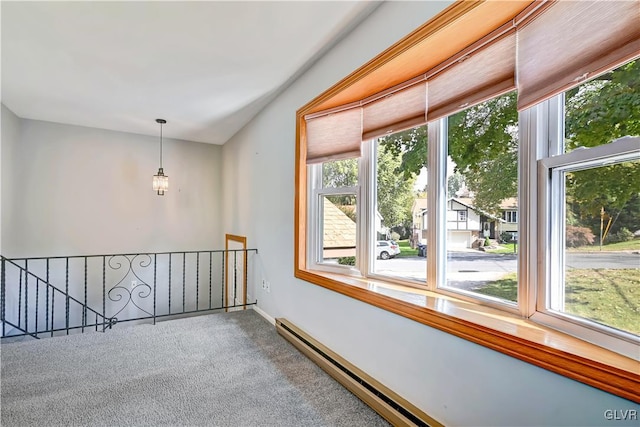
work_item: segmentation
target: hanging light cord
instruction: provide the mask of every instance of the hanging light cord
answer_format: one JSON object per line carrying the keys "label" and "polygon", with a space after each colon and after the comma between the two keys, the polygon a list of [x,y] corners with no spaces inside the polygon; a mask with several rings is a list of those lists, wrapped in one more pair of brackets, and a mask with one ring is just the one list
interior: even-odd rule
{"label": "hanging light cord", "polygon": [[161,126],[160,133],[160,168],[162,168],[162,144],[163,138],[162,133],[163,123],[160,123],[160,128]]}

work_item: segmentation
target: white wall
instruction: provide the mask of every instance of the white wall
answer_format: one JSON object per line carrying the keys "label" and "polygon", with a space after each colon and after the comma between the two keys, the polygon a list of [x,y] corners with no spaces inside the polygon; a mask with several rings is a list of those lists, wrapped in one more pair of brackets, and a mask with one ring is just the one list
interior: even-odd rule
{"label": "white wall", "polygon": [[12,162],[3,162],[3,153],[5,158],[11,158],[15,147],[19,144],[20,138],[20,119],[10,110],[0,103],[1,111],[0,127],[1,131],[0,138],[0,193],[3,197],[0,197],[0,254],[3,254],[3,230],[4,228],[2,220],[8,216],[5,213],[8,209],[9,204],[4,202],[4,195],[9,201],[13,196],[13,188],[9,185],[10,181],[10,177],[13,173],[14,165]]}
{"label": "white wall", "polygon": [[[4,255],[4,231],[6,227],[3,224],[3,219],[10,218],[8,212],[10,204],[5,201],[5,195],[7,200],[10,200],[13,196],[14,191],[11,185],[11,177],[16,165],[12,162],[2,160],[12,158],[12,154],[20,142],[21,120],[10,110],[0,103],[1,113],[0,126],[1,130],[0,135],[0,196],[0,234],[0,254]],[[18,297],[17,293],[10,290],[5,290],[5,318],[11,320],[16,319],[18,315]],[[5,271],[5,278],[11,274]]]}
{"label": "white wall", "polygon": [[[164,139],[163,164],[165,172],[170,178],[170,189],[163,197],[152,192],[152,177],[159,167],[159,137],[147,136],[17,118],[3,106],[3,116],[2,141],[2,252],[9,257],[220,249],[224,243],[221,232],[221,146],[168,139]],[[16,122],[19,122],[19,140],[16,140]]]}
{"label": "white wall", "polygon": [[[449,3],[435,2],[386,2],[342,42],[333,49],[223,147],[224,213],[225,231],[248,236],[249,246],[259,248],[258,274],[271,282],[271,292],[258,289],[258,306],[271,317],[286,317],[319,340],[445,424],[475,426],[518,425],[606,425],[605,409],[638,408],[628,401],[385,311],[294,278],[293,266],[295,111],[310,100],[443,9]],[[625,425],[620,421],[613,421],[611,425]]]}

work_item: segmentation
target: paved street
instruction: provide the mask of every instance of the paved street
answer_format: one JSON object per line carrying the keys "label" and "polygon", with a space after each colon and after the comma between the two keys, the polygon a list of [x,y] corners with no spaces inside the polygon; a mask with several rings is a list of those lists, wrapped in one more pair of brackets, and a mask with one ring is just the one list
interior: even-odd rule
{"label": "paved street", "polygon": [[566,259],[567,266],[572,268],[581,269],[589,268],[594,269],[606,268],[609,269],[619,269],[640,268],[640,254],[635,253],[621,252],[568,252]]}
{"label": "paved street", "polygon": [[[468,288],[483,283],[500,279],[507,273],[516,272],[517,266],[517,254],[493,254],[476,251],[460,252],[450,252],[447,264],[447,277],[453,286]],[[607,268],[612,269],[627,269],[640,268],[640,254],[617,252],[590,253],[569,252],[566,260],[568,268],[584,269],[588,268],[593,269]],[[417,279],[426,281],[426,259],[418,257],[396,258],[388,260],[376,260],[376,272],[380,274]]]}

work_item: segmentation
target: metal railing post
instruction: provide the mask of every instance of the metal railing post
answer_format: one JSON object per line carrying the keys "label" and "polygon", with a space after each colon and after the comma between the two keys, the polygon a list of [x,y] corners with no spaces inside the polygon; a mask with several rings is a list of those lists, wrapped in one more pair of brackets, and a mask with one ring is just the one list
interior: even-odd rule
{"label": "metal railing post", "polygon": [[168,314],[171,314],[171,293],[172,265],[172,253],[169,253],[168,274]]}
{"label": "metal railing post", "polygon": [[154,262],[153,281],[153,323],[155,326],[156,322],[156,316],[157,294],[157,286],[156,288],[157,280],[157,254],[154,254],[154,259],[153,264]]}
{"label": "metal railing post", "polygon": [[69,259],[70,258],[66,257],[65,278],[65,323],[66,335],[69,335],[69,298]]}
{"label": "metal railing post", "polygon": [[196,305],[195,307],[196,311],[199,310],[199,278],[200,258],[200,253],[196,251]]}
{"label": "metal railing post", "polygon": [[0,265],[0,312],[2,324],[2,336],[4,337],[6,333],[6,326],[5,322],[6,310],[5,306],[6,290],[6,267],[5,258],[1,256],[0,260],[1,264]]}
{"label": "metal railing post", "polygon": [[103,333],[105,331],[107,326],[106,325],[106,256],[102,256],[103,260],[102,267],[103,265],[102,280],[102,316],[103,316],[102,320],[103,324],[102,331]]}
{"label": "metal railing post", "polygon": [[225,305],[225,291],[227,284],[225,279],[226,270],[225,272],[226,266],[226,255],[227,255],[226,251],[222,253],[222,269],[221,290],[221,308],[226,306]]}
{"label": "metal railing post", "polygon": [[87,258],[85,255],[84,260],[84,305],[82,313],[82,332],[84,332],[84,328],[87,322],[87,301],[88,297],[87,292],[88,287],[87,278],[87,272],[88,268],[87,263]]}
{"label": "metal railing post", "polygon": [[182,311],[184,314],[185,310],[186,290],[186,253],[183,252],[183,256],[182,275],[182,287],[183,285],[182,294]]}
{"label": "metal railing post", "polygon": [[29,279],[28,270],[28,260],[25,260],[25,307],[24,311],[25,319],[25,330],[28,334],[29,327],[28,320],[28,305],[29,301],[28,288]]}

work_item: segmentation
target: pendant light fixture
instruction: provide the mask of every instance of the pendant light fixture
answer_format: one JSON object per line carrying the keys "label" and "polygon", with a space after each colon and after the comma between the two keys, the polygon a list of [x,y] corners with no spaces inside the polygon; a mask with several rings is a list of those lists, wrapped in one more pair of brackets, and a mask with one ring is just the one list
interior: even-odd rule
{"label": "pendant light fixture", "polygon": [[156,122],[160,124],[160,166],[157,174],[153,176],[153,190],[157,192],[158,195],[164,195],[165,192],[168,191],[168,176],[164,175],[162,164],[162,125],[166,124],[166,120],[162,119],[156,119]]}

